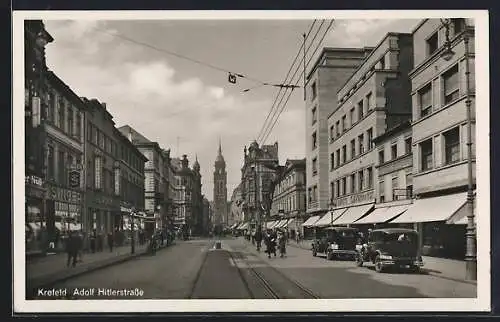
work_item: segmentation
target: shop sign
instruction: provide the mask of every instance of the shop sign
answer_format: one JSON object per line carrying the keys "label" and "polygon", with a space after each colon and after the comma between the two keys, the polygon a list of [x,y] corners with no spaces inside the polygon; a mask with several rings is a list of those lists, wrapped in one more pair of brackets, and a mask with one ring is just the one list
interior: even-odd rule
{"label": "shop sign", "polygon": [[374,190],[366,192],[356,194],[333,200],[333,206],[336,207],[340,207],[364,202],[373,201],[374,199]]}
{"label": "shop sign", "polygon": [[77,170],[70,170],[69,173],[69,184],[71,188],[75,188],[75,189],[80,187],[81,172]]}
{"label": "shop sign", "polygon": [[29,184],[37,186],[43,186],[43,179],[39,177],[32,175],[25,177],[25,184]]}
{"label": "shop sign", "polygon": [[114,204],[114,200],[111,198],[110,198],[103,196],[96,196],[94,200],[95,202],[95,203],[109,206]]}
{"label": "shop sign", "polygon": [[53,186],[49,186],[48,188],[47,195],[47,199],[61,201],[70,203],[79,204],[81,203],[81,194],[78,192],[63,188]]}

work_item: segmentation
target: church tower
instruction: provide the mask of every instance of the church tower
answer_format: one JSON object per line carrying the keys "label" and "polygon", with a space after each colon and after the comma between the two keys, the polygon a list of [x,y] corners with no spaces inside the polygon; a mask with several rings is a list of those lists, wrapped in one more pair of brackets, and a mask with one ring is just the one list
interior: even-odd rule
{"label": "church tower", "polygon": [[223,156],[222,155],[222,151],[220,139],[219,138],[219,143],[218,154],[214,166],[214,188],[213,192],[214,204],[214,220],[213,224],[215,228],[220,230],[224,224],[227,224],[227,215],[228,211],[227,202],[227,179],[226,164]]}

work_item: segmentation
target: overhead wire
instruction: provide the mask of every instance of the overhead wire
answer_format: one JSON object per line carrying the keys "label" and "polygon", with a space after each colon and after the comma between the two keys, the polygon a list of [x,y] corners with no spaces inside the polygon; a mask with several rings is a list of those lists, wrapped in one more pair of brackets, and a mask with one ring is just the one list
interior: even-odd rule
{"label": "overhead wire", "polygon": [[[280,116],[286,107],[286,105],[288,102],[290,98],[293,91],[293,89],[291,90],[286,100],[272,126],[262,141],[262,144],[264,144],[268,138],[274,127],[279,119]],[[306,70],[316,53],[320,47],[324,39],[328,33],[332,26],[334,22],[332,19],[321,39],[317,45],[315,50],[314,51],[314,52],[310,57],[306,64]],[[296,82],[297,85],[301,77],[300,76],[306,71],[303,71],[299,76],[299,77]]]}
{"label": "overhead wire", "polygon": [[[261,136],[263,133],[264,128],[273,110],[276,103],[281,92],[284,88],[281,87],[277,93],[274,99],[274,101],[260,130],[258,135],[256,139],[259,140]],[[305,45],[306,44],[302,43],[301,46],[298,51],[282,83],[286,84],[289,75],[302,50]],[[317,21],[317,19],[315,19],[311,24],[311,25],[307,34],[306,38],[308,37]],[[286,88],[285,91],[287,90]]]}
{"label": "overhead wire", "polygon": [[[262,144],[264,140],[263,139],[268,131],[269,131],[269,128],[272,123],[272,119],[277,115],[277,111],[279,110],[279,106],[283,100],[287,93],[287,91],[285,91],[273,113],[270,123],[266,124],[266,128],[260,136],[261,138],[259,144]],[[325,20],[324,19],[316,31],[315,35],[314,36],[306,50],[306,55],[309,51],[309,50],[312,46],[322,27],[325,22]],[[291,81],[292,81],[299,70],[301,66],[301,64],[304,60],[304,57],[302,57],[295,71],[290,80]],[[294,91],[292,87],[290,93]],[[295,84],[296,86],[298,83],[298,79]],[[299,74],[299,78],[303,74]],[[307,35],[306,38],[307,40]],[[299,52],[300,54],[300,49]]]}

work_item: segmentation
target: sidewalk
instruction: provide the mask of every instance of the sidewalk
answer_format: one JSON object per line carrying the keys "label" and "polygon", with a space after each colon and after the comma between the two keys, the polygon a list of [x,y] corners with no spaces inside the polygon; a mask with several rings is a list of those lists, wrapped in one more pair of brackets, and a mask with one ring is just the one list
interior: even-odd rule
{"label": "sidewalk", "polygon": [[[84,253],[82,257],[83,262],[78,262],[76,267],[66,267],[67,254],[61,253],[47,256],[26,261],[26,286],[31,289],[48,285],[95,270],[123,262],[146,254],[148,245],[136,245],[134,254],[131,254],[131,245],[116,247],[111,253],[108,249],[101,252],[91,253]],[[168,247],[164,244],[163,248]],[[171,245],[175,245],[176,241]]]}
{"label": "sidewalk", "polygon": [[[477,284],[477,281],[468,281],[464,279],[466,270],[466,262],[464,261],[441,258],[436,257],[422,256],[424,264],[422,271],[427,273],[431,275],[447,279],[454,280],[471,284]],[[311,250],[311,240],[304,240],[297,244],[295,240],[290,240],[288,246],[296,247],[307,250]]]}

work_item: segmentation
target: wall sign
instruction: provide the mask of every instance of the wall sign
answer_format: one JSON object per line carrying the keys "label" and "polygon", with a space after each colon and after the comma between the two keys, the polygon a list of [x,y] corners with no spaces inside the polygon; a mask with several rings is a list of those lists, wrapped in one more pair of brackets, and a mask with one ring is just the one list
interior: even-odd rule
{"label": "wall sign", "polygon": [[333,206],[335,207],[339,207],[354,204],[371,201],[375,200],[374,199],[374,191],[372,190],[370,191],[356,194],[340,198],[333,200]]}
{"label": "wall sign", "polygon": [[78,192],[63,188],[53,186],[49,186],[47,192],[47,199],[62,201],[70,203],[74,203],[78,204],[81,203],[81,194]]}

